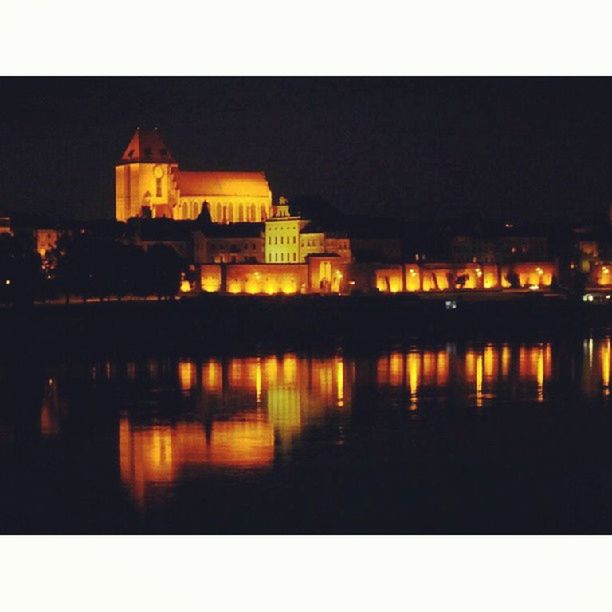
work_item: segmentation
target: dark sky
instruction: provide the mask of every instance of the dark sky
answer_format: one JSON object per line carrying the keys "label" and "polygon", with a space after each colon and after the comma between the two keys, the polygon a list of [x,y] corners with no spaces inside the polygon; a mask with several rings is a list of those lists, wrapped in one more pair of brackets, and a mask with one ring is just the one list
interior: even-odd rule
{"label": "dark sky", "polygon": [[412,78],[283,79],[141,78],[2,78],[1,84],[0,147],[0,208],[83,217],[112,217],[114,213],[114,165],[137,126],[157,126],[183,169],[265,170],[275,195],[319,194],[347,212],[401,216],[405,218],[456,216],[474,209],[509,218],[566,219],[605,213],[612,198],[612,79]]}

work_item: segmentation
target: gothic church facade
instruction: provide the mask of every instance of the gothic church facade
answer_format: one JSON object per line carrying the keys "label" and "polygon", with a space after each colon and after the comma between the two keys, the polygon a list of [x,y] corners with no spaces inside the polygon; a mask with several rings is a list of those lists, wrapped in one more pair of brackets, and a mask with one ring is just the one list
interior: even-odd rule
{"label": "gothic church facade", "polygon": [[134,217],[167,218],[178,220],[196,219],[206,206],[213,223],[262,222],[272,216],[272,193],[264,172],[198,171],[183,171],[166,146],[157,130],[145,130],[137,129],[115,168],[116,188],[116,219],[122,222]]}

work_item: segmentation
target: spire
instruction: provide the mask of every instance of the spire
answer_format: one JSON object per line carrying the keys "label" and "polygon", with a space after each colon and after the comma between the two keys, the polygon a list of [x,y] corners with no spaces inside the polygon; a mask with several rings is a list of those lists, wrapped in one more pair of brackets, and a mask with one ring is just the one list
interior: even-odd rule
{"label": "spire", "polygon": [[176,163],[161,137],[157,129],[143,129],[137,128],[135,133],[130,141],[121,158],[119,163],[139,162],[160,163]]}

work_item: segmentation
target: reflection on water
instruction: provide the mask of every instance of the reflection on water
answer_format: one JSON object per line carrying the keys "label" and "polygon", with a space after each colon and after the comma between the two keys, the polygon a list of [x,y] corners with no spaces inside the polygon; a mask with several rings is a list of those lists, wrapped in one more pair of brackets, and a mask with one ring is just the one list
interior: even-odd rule
{"label": "reflection on water", "polygon": [[[118,412],[117,441],[120,479],[140,507],[177,483],[213,471],[267,471],[292,453],[308,430],[326,431],[341,446],[343,427],[351,422],[354,399],[361,393],[374,390],[384,405],[410,411],[418,418],[431,406],[452,402],[481,410],[494,409],[499,400],[544,403],[557,387],[580,372],[578,379],[570,382],[590,396],[609,397],[611,346],[610,336],[602,339],[586,339],[579,351],[559,351],[549,343],[491,343],[463,346],[452,344],[430,348],[412,347],[371,356],[349,356],[304,357],[292,353],[229,358],[185,359],[174,361],[109,362],[87,366],[89,385],[121,386],[127,398],[130,389],[137,389],[137,399],[124,400]],[[46,378],[40,409],[40,435],[47,437],[60,436],[69,406],[61,376]]]}
{"label": "reflection on water", "polygon": [[119,427],[120,477],[130,488],[138,503],[144,503],[147,485],[168,485],[178,480],[183,472],[192,467],[209,465],[219,467],[251,468],[264,467],[272,463],[274,448],[274,432],[269,422],[248,417],[243,419],[216,422],[208,433],[200,422],[181,422],[171,425],[152,425],[134,428],[127,417],[121,417]]}

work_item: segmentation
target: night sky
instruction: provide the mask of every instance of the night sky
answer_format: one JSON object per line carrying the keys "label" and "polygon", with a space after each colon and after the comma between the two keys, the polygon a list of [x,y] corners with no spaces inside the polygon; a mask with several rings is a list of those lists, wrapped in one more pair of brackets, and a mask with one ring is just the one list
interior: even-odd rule
{"label": "night sky", "polygon": [[114,214],[114,166],[137,126],[158,128],[182,169],[264,170],[276,195],[321,195],[345,212],[412,218],[457,217],[474,210],[509,219],[571,220],[605,215],[612,198],[612,79],[500,79],[324,78],[316,79],[110,78],[78,79],[62,78],[1,79],[0,150],[0,209],[86,218],[111,218]]}

